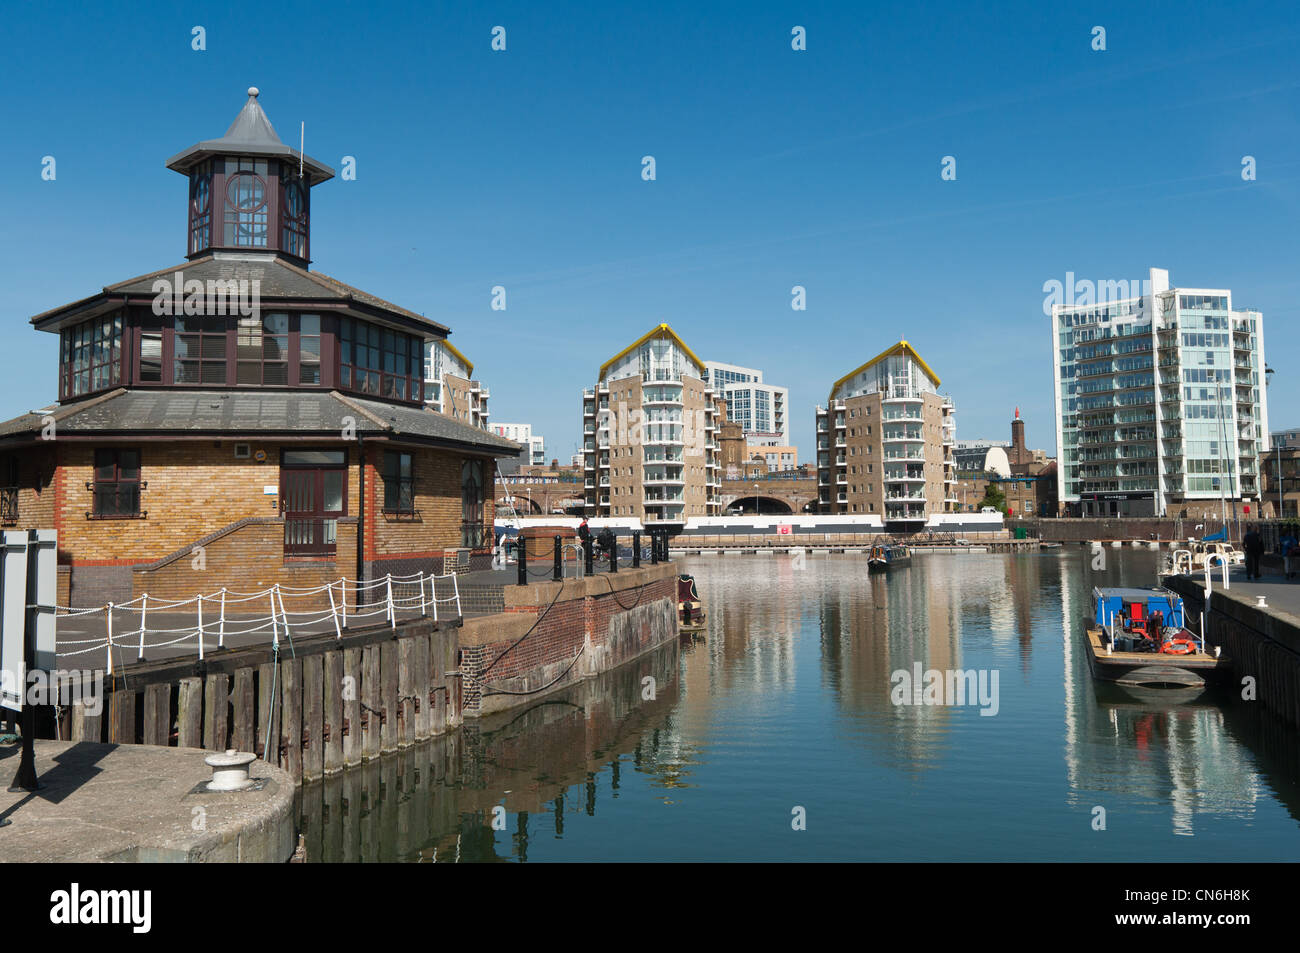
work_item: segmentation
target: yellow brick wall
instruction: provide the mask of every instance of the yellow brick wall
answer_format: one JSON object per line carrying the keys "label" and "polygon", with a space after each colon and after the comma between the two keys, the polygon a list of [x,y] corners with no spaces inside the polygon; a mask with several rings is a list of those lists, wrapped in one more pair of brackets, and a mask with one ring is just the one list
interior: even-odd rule
{"label": "yellow brick wall", "polygon": [[[141,493],[141,510],[148,513],[145,519],[109,520],[88,519],[85,514],[93,509],[92,497],[94,446],[68,443],[60,446],[59,495],[60,550],[75,563],[116,563],[121,565],[155,561],[242,518],[277,516],[279,511],[280,453],[282,446],[301,449],[316,445],[248,441],[254,454],[263,449],[266,462],[234,458],[234,440],[210,441],[141,442],[141,479],[149,484]],[[356,515],[357,485],[356,448],[347,452],[348,515]],[[278,494],[265,496],[262,488],[274,485]]]}

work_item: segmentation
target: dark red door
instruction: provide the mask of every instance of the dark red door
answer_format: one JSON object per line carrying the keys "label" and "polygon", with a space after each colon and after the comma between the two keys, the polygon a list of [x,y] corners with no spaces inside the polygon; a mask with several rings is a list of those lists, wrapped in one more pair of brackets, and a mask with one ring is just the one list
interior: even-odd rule
{"label": "dark red door", "polygon": [[337,518],[346,514],[345,485],[345,468],[333,466],[284,466],[281,471],[281,506],[285,523],[285,555],[334,555],[336,550]]}

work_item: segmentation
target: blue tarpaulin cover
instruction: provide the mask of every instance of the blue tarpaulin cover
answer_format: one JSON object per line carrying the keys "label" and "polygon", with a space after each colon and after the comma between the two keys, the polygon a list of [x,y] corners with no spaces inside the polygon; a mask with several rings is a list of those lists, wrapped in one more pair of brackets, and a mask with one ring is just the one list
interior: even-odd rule
{"label": "blue tarpaulin cover", "polygon": [[1202,542],[1227,541],[1227,532],[1225,528],[1216,533],[1205,536],[1202,538]]}

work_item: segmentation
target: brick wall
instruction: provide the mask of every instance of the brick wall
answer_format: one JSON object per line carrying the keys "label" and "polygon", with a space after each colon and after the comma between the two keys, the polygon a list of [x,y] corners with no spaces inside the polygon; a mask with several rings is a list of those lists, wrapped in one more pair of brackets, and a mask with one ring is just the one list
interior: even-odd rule
{"label": "brick wall", "polygon": [[[265,451],[265,462],[234,458],[234,440],[141,444],[141,479],[149,484],[141,493],[141,510],[147,513],[146,519],[116,520],[88,519],[85,514],[93,509],[92,496],[94,446],[62,443],[59,448],[58,524],[61,556],[73,564],[105,564],[132,565],[156,561],[210,534],[248,517],[273,517],[279,513],[280,451],[285,446],[302,449],[304,444],[286,445],[250,440],[251,452]],[[347,494],[349,514],[355,515],[357,495],[356,449],[337,443],[334,448],[347,449]],[[263,493],[266,486],[276,487],[275,496]]]}
{"label": "brick wall", "polygon": [[[16,486],[17,496],[17,513],[15,519],[6,519],[2,526],[7,529],[46,529],[54,527],[54,511],[55,503],[54,480],[56,459],[54,445],[50,443],[10,454],[0,455],[0,482],[7,490]],[[10,485],[11,475],[9,465],[11,461],[17,464],[16,483]]]}
{"label": "brick wall", "polygon": [[[624,571],[615,576],[597,575],[581,581],[568,580],[554,604],[556,582],[524,587],[537,601],[522,601],[513,586],[506,589],[506,617],[522,614],[529,624],[511,625],[501,636],[472,646],[462,640],[462,670],[467,697],[466,714],[478,715],[508,707],[548,690],[562,687],[585,676],[610,669],[676,637],[676,571],[669,565]],[[578,654],[589,641],[591,650],[582,658]]]}
{"label": "brick wall", "polygon": [[[284,523],[277,518],[254,521],[203,543],[201,560],[193,549],[158,563],[134,567],[131,571],[132,597],[146,593],[159,599],[184,600],[198,593],[211,594],[223,588],[236,593],[258,592],[276,585],[313,588],[336,582],[342,577],[353,579],[356,574],[355,560],[357,520],[353,517],[338,522],[336,534],[338,558],[330,559],[284,557]],[[286,597],[286,611],[313,608],[329,608],[329,596],[323,593],[312,597]],[[78,568],[76,575],[80,576],[84,569]]]}

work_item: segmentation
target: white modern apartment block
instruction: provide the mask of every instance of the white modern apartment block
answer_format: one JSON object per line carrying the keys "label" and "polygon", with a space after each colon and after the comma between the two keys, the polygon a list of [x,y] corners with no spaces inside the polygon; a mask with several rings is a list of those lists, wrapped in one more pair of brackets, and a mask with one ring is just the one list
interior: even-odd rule
{"label": "white modern apartment block", "polygon": [[482,429],[488,429],[488,400],[491,392],[479,381],[473,379],[474,365],[448,341],[440,340],[431,343],[426,349],[425,362],[425,402],[430,409]]}
{"label": "white modern apartment block", "polygon": [[1234,308],[1229,289],[1170,288],[1167,270],[1151,269],[1148,285],[1119,300],[1078,303],[1053,303],[1051,309],[1058,460],[1058,492],[1068,511],[1081,516],[1216,514],[1229,503],[1259,500],[1259,456],[1269,448],[1263,321],[1259,311]]}
{"label": "white modern apartment block", "polygon": [[705,383],[712,387],[715,393],[726,400],[728,420],[741,423],[748,447],[770,446],[783,447],[789,444],[788,388],[764,383],[761,370],[708,360],[705,364]]}
{"label": "white modern apartment block", "polygon": [[542,436],[532,434],[532,424],[504,423],[492,424],[489,429],[493,432],[515,442],[526,445],[530,448],[529,461],[531,465],[540,466],[545,465],[545,442]]}

